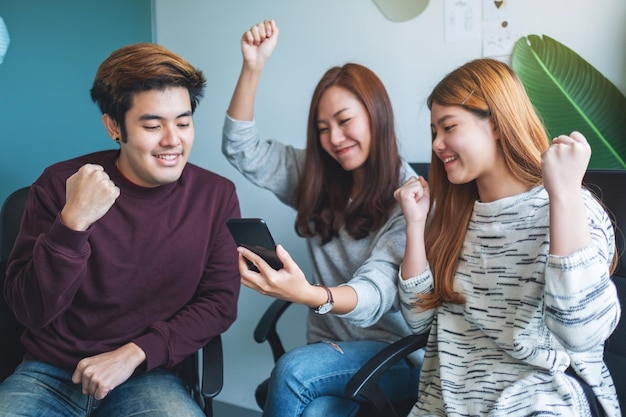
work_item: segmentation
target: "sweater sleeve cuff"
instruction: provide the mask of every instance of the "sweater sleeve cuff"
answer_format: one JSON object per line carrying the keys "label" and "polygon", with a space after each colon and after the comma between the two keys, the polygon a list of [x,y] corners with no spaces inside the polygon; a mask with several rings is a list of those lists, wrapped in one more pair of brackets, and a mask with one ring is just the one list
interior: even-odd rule
{"label": "sweater sleeve cuff", "polygon": [[603,279],[605,270],[608,271],[608,265],[604,265],[602,261],[595,250],[590,246],[581,249],[569,255],[565,256],[549,255],[547,260],[546,279],[546,292],[554,295],[578,293],[585,291],[597,284],[597,280]]}
{"label": "sweater sleeve cuff", "polygon": [[250,121],[246,121],[235,119],[231,117],[226,113],[225,118],[225,127],[229,128],[230,129],[235,129],[238,127],[247,127],[254,126],[256,123],[254,119]]}
{"label": "sweater sleeve cuff", "polygon": [[64,254],[71,252],[78,256],[84,255],[89,253],[90,247],[89,249],[88,239],[91,234],[92,226],[91,226],[85,231],[75,231],[64,225],[60,218],[60,214],[59,214],[47,234],[46,239],[49,245]]}
{"label": "sweater sleeve cuff", "polygon": [[400,265],[398,272],[398,285],[401,290],[406,291],[413,291],[423,289],[424,285],[428,283],[431,275],[431,272],[428,266],[422,273],[415,276],[404,279],[402,277],[402,265]]}
{"label": "sweater sleeve cuff", "polygon": [[398,288],[400,300],[405,303],[411,303],[415,301],[417,297],[417,294],[426,294],[433,291],[432,275],[429,266],[421,273],[415,276],[405,279],[402,278],[402,266],[401,264],[398,273]]}
{"label": "sweater sleeve cuff", "polygon": [[145,371],[148,372],[156,368],[166,365],[168,361],[168,351],[164,340],[159,334],[152,332],[145,334],[132,341],[136,344],[143,350],[146,356],[145,363]]}

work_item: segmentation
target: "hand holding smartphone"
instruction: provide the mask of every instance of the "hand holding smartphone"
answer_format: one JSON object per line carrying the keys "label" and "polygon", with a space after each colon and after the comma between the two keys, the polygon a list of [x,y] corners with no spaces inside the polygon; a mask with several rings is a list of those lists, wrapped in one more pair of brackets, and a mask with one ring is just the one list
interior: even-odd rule
{"label": "hand holding smartphone", "polygon": [[[259,218],[230,218],[225,221],[236,244],[246,248],[257,254],[267,262],[270,266],[276,270],[283,268],[283,265],[276,253],[276,245],[272,236],[264,220]],[[253,263],[246,259],[249,269],[259,273],[259,271]]]}

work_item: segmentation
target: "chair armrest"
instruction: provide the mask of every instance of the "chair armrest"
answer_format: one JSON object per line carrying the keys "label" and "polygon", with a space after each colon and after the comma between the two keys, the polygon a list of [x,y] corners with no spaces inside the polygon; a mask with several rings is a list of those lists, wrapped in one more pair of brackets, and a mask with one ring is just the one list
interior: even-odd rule
{"label": "chair armrest", "polygon": [[284,300],[276,299],[267,309],[258,323],[254,332],[254,338],[257,343],[262,343],[267,341],[270,345],[275,363],[285,352],[285,350],[281,340],[277,332],[276,327],[278,321],[284,312],[292,303]]}
{"label": "chair armrest", "polygon": [[223,355],[221,335],[217,335],[211,339],[208,343],[185,360],[182,364],[178,375],[189,385],[190,393],[198,405],[203,409],[205,416],[209,417],[213,417],[212,403],[213,405],[213,398],[221,392],[223,385]]}
{"label": "chair armrest", "polygon": [[210,340],[205,347],[201,349],[202,355],[202,384],[201,395],[205,400],[214,398],[216,396],[221,392],[223,385],[223,353],[221,335],[217,335]]}
{"label": "chair armrest", "polygon": [[346,386],[344,393],[346,397],[353,400],[363,398],[367,400],[376,410],[378,415],[383,416],[397,416],[393,407],[390,401],[378,385],[381,375],[394,364],[400,360],[405,358],[411,353],[427,345],[428,333],[424,334],[413,334],[405,337],[389,345],[368,360],[349,381]]}

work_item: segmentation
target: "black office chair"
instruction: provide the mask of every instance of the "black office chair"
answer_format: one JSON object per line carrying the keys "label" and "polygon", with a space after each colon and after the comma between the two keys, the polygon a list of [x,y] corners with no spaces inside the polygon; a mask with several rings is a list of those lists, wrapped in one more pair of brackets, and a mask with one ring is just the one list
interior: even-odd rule
{"label": "black office chair", "polygon": [[616,243],[619,256],[618,266],[612,277],[617,289],[622,309],[622,315],[617,327],[605,344],[604,360],[613,378],[619,400],[622,413],[626,413],[626,258],[625,254],[626,250],[626,170],[588,170],[585,179],[586,186],[600,198],[613,218],[616,226]]}
{"label": "black office chair", "polygon": [[[604,360],[613,378],[622,411],[626,411],[626,317],[626,257],[623,253],[626,249],[625,239],[626,223],[626,170],[587,170],[584,181],[585,185],[600,198],[614,221],[616,228],[616,240],[619,257],[619,265],[612,277],[618,291],[618,295],[622,306],[622,316],[617,327],[605,344]],[[406,414],[397,413],[385,395],[378,386],[378,381],[382,373],[397,361],[402,359],[412,352],[425,346],[427,339],[427,335],[410,335],[390,345],[372,358],[356,373],[346,386],[345,397],[355,399],[365,399],[375,411],[375,416],[388,417],[395,417]]]}
{"label": "black office chair", "polygon": [[[221,391],[223,384],[223,357],[221,335],[212,339],[201,349],[184,361],[180,368],[180,377],[187,382],[191,395],[200,406],[207,417],[213,417],[212,400]],[[0,290],[4,287],[7,263],[8,258],[18,233],[29,190],[28,186],[14,192],[7,197],[0,212]],[[23,328],[17,321],[13,313],[8,306],[3,296],[0,296],[0,329],[3,339],[0,345],[0,382],[13,373],[15,369],[22,359],[24,350],[20,343],[20,338]]]}
{"label": "black office chair", "polygon": [[[415,398],[410,398],[398,403],[391,403],[383,392],[378,386],[378,380],[387,369],[419,348],[425,346],[426,335],[410,335],[388,346],[376,355],[352,378],[351,382],[366,369],[367,378],[363,378],[368,384],[362,389],[346,397],[363,403],[360,407],[356,417],[368,417],[383,416],[387,417],[407,415],[417,399],[417,392]],[[288,301],[277,299],[271,303],[258,323],[254,332],[254,340],[258,343],[269,342],[275,364],[285,352],[285,348],[277,331],[277,324],[283,313],[292,303]],[[268,377],[256,387],[255,394],[255,399],[259,407],[263,409],[266,401],[269,379]],[[379,391],[379,393],[364,395],[363,392]],[[384,406],[376,403],[378,398],[382,399]],[[385,414],[388,409],[392,409],[394,414]],[[381,362],[374,365],[369,364],[377,358],[376,362]],[[354,391],[347,385],[346,392]],[[404,343],[408,346],[398,346]],[[363,398],[369,401],[362,402]],[[373,371],[377,368],[377,372]]]}
{"label": "black office chair", "polygon": [[[255,328],[254,335],[254,340],[258,343],[268,342],[270,346],[273,358],[275,363],[285,353],[285,349],[277,330],[277,325],[279,320],[283,314],[291,304],[291,302],[277,299],[269,306]],[[266,401],[269,378],[260,383],[255,390],[255,399],[259,407],[263,409]],[[393,408],[400,415],[407,415],[417,398],[417,394],[415,398],[408,399],[399,403],[392,404],[387,400],[386,404]],[[365,402],[359,410],[357,417],[367,417],[377,415],[375,405]],[[410,163],[411,167],[420,175],[428,179],[430,163]],[[398,360],[402,359],[412,352],[418,349],[410,345],[411,352],[406,352],[402,358],[398,358]],[[408,336],[405,342],[415,339],[418,336]],[[385,370],[398,361],[396,359],[385,367]],[[376,378],[380,377],[384,371],[376,372]],[[352,396],[348,398],[354,399],[361,398],[356,396]],[[397,356],[399,352],[394,352],[393,355]],[[381,352],[386,352],[389,347]],[[405,353],[401,348],[400,352]],[[384,398],[384,394],[380,391]]]}

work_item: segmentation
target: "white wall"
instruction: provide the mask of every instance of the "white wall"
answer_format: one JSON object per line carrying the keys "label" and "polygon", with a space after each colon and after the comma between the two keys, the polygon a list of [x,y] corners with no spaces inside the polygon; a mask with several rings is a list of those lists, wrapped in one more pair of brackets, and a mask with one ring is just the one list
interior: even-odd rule
{"label": "white wall", "polygon": [[[206,73],[208,80],[207,93],[196,114],[196,142],[191,161],[230,178],[237,184],[243,217],[265,217],[277,241],[289,250],[306,272],[309,268],[303,243],[293,232],[294,211],[282,205],[272,195],[249,184],[225,160],[220,151],[221,131],[224,116],[241,64],[239,40],[243,32],[259,20],[275,18],[281,31],[278,46],[266,68],[257,97],[256,118],[262,135],[304,147],[308,105],[313,88],[326,69],[350,61],[362,63],[374,70],[385,83],[394,105],[401,149],[409,161],[428,161],[430,154],[429,114],[424,104],[425,98],[441,77],[466,61],[481,56],[481,41],[471,41],[448,44],[444,42],[444,0],[432,0],[421,16],[400,24],[386,20],[372,0],[176,0],[155,0],[156,41],[180,54]],[[626,2],[622,0],[606,0],[599,2],[584,0],[517,0],[516,20],[525,27],[525,34],[545,34],[568,46],[590,62],[622,91],[626,92]],[[256,344],[252,338],[253,328],[270,300],[243,287],[239,305],[239,318],[225,336],[225,386],[218,400],[256,409],[253,395],[256,385],[270,373],[272,362],[268,346]],[[304,342],[304,310],[291,307],[282,334],[289,333],[288,348]]]}

